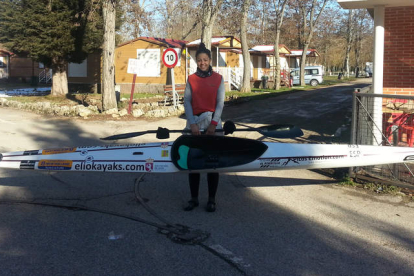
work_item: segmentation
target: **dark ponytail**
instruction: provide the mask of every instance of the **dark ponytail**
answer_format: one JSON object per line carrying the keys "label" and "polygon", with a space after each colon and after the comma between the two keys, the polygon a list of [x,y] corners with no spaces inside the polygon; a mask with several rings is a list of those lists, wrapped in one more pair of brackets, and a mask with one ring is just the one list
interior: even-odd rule
{"label": "dark ponytail", "polygon": [[211,58],[211,51],[208,49],[206,47],[204,43],[201,43],[196,53],[196,58],[199,54],[203,53],[207,54],[210,60]]}

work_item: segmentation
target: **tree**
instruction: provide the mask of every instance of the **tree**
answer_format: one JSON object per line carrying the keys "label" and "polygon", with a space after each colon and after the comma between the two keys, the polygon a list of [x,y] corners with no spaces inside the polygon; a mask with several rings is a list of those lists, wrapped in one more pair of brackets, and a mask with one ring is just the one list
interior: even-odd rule
{"label": "tree", "polygon": [[[366,40],[369,36],[363,32],[371,30],[369,22],[370,17],[367,11],[363,9],[355,11],[355,31],[354,47],[355,63],[356,77],[359,77],[360,71],[363,67],[362,61],[363,49],[363,44],[365,38]],[[368,58],[364,61],[369,61],[373,59]],[[370,35],[372,36],[373,31]]]}
{"label": "tree", "polygon": [[345,71],[345,75],[348,79],[349,78],[350,72],[350,55],[351,49],[354,39],[354,10],[350,9],[348,12],[347,28],[346,33],[346,43],[345,56],[343,70]]}
{"label": "tree", "polygon": [[301,58],[300,73],[300,85],[305,86],[304,74],[306,63],[306,58],[310,43],[312,39],[313,33],[317,25],[319,19],[326,5],[329,0],[293,0],[293,6],[299,16],[299,20],[298,29],[299,32],[298,37],[299,44],[303,50]]}
{"label": "tree", "polygon": [[216,2],[214,6],[213,0],[203,0],[202,7],[202,16],[201,14],[202,28],[201,41],[205,44],[207,49],[211,49],[211,40],[213,28],[217,15],[220,10],[222,4],[224,0],[216,0]]}
{"label": "tree", "polygon": [[249,9],[251,4],[251,0],[244,0],[242,7],[242,16],[240,28],[240,34],[242,50],[243,60],[244,64],[243,73],[243,81],[242,86],[240,92],[251,92],[250,76],[251,72],[250,63],[250,57],[249,48],[247,40],[247,20]]}
{"label": "tree", "polygon": [[275,76],[274,89],[278,90],[279,88],[280,90],[281,74],[281,68],[280,61],[279,46],[280,34],[284,16],[285,10],[286,5],[288,0],[273,0],[274,7],[276,12],[276,16],[275,29],[276,35],[274,45],[274,58],[276,73],[275,71]]}
{"label": "tree", "polygon": [[147,31],[152,31],[154,27],[153,25],[154,18],[153,20],[154,11],[150,10],[151,5],[152,3],[145,0],[119,0],[119,7],[122,11],[123,26],[122,27],[123,40],[130,40],[142,36],[143,33]]}
{"label": "tree", "polygon": [[102,85],[102,110],[104,111],[118,107],[117,106],[114,83],[115,77],[115,66],[114,62],[115,44],[115,36],[116,6],[117,0],[103,0],[103,8],[104,30],[103,52]]}
{"label": "tree", "polygon": [[26,55],[36,61],[42,62],[48,67],[52,68],[53,74],[52,95],[63,95],[68,93],[67,73],[66,70],[68,62],[75,62],[80,63],[86,58],[87,54],[99,48],[102,41],[102,30],[99,10],[97,10],[93,0],[80,1],[76,0],[59,1],[57,0],[26,0],[22,1],[6,0],[0,4],[0,41],[9,49],[17,54]]}

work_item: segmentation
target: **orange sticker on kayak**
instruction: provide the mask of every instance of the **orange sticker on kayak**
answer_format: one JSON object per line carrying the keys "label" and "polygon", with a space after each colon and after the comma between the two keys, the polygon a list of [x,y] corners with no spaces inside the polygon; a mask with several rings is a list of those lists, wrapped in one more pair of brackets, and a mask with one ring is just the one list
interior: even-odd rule
{"label": "orange sticker on kayak", "polygon": [[42,150],[42,155],[48,155],[57,154],[68,153],[75,152],[76,150],[76,148],[62,148],[58,149],[48,149]]}
{"label": "orange sticker on kayak", "polygon": [[38,164],[38,168],[40,169],[51,170],[69,170],[73,167],[72,166],[73,161],[69,160],[40,160]]}

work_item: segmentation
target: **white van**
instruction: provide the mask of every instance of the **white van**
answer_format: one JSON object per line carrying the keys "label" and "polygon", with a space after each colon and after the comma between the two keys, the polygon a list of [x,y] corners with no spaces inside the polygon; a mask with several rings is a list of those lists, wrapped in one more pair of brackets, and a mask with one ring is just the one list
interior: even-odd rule
{"label": "white van", "polygon": [[[309,84],[312,86],[316,86],[321,83],[323,82],[323,70],[322,66],[306,66],[305,69],[305,84]],[[300,68],[296,68],[292,70],[291,71],[291,76],[293,80],[293,85],[299,85],[300,83]]]}

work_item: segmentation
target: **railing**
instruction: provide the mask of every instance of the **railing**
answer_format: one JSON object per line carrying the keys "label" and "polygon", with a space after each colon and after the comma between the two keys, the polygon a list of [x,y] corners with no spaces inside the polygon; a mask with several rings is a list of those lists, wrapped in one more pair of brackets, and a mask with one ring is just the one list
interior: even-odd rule
{"label": "railing", "polygon": [[[376,94],[370,93],[370,88],[366,89],[357,89],[353,95],[353,107],[351,137],[351,144],[368,145],[372,145],[412,147],[414,143],[414,96],[410,96],[383,94]],[[384,165],[351,168],[350,174],[366,174],[387,180],[398,181],[414,184],[414,165],[409,163],[404,164]]]}
{"label": "railing", "polygon": [[45,69],[39,73],[39,83],[47,83],[51,82],[53,74],[52,73],[52,69],[48,69],[48,70]]}

